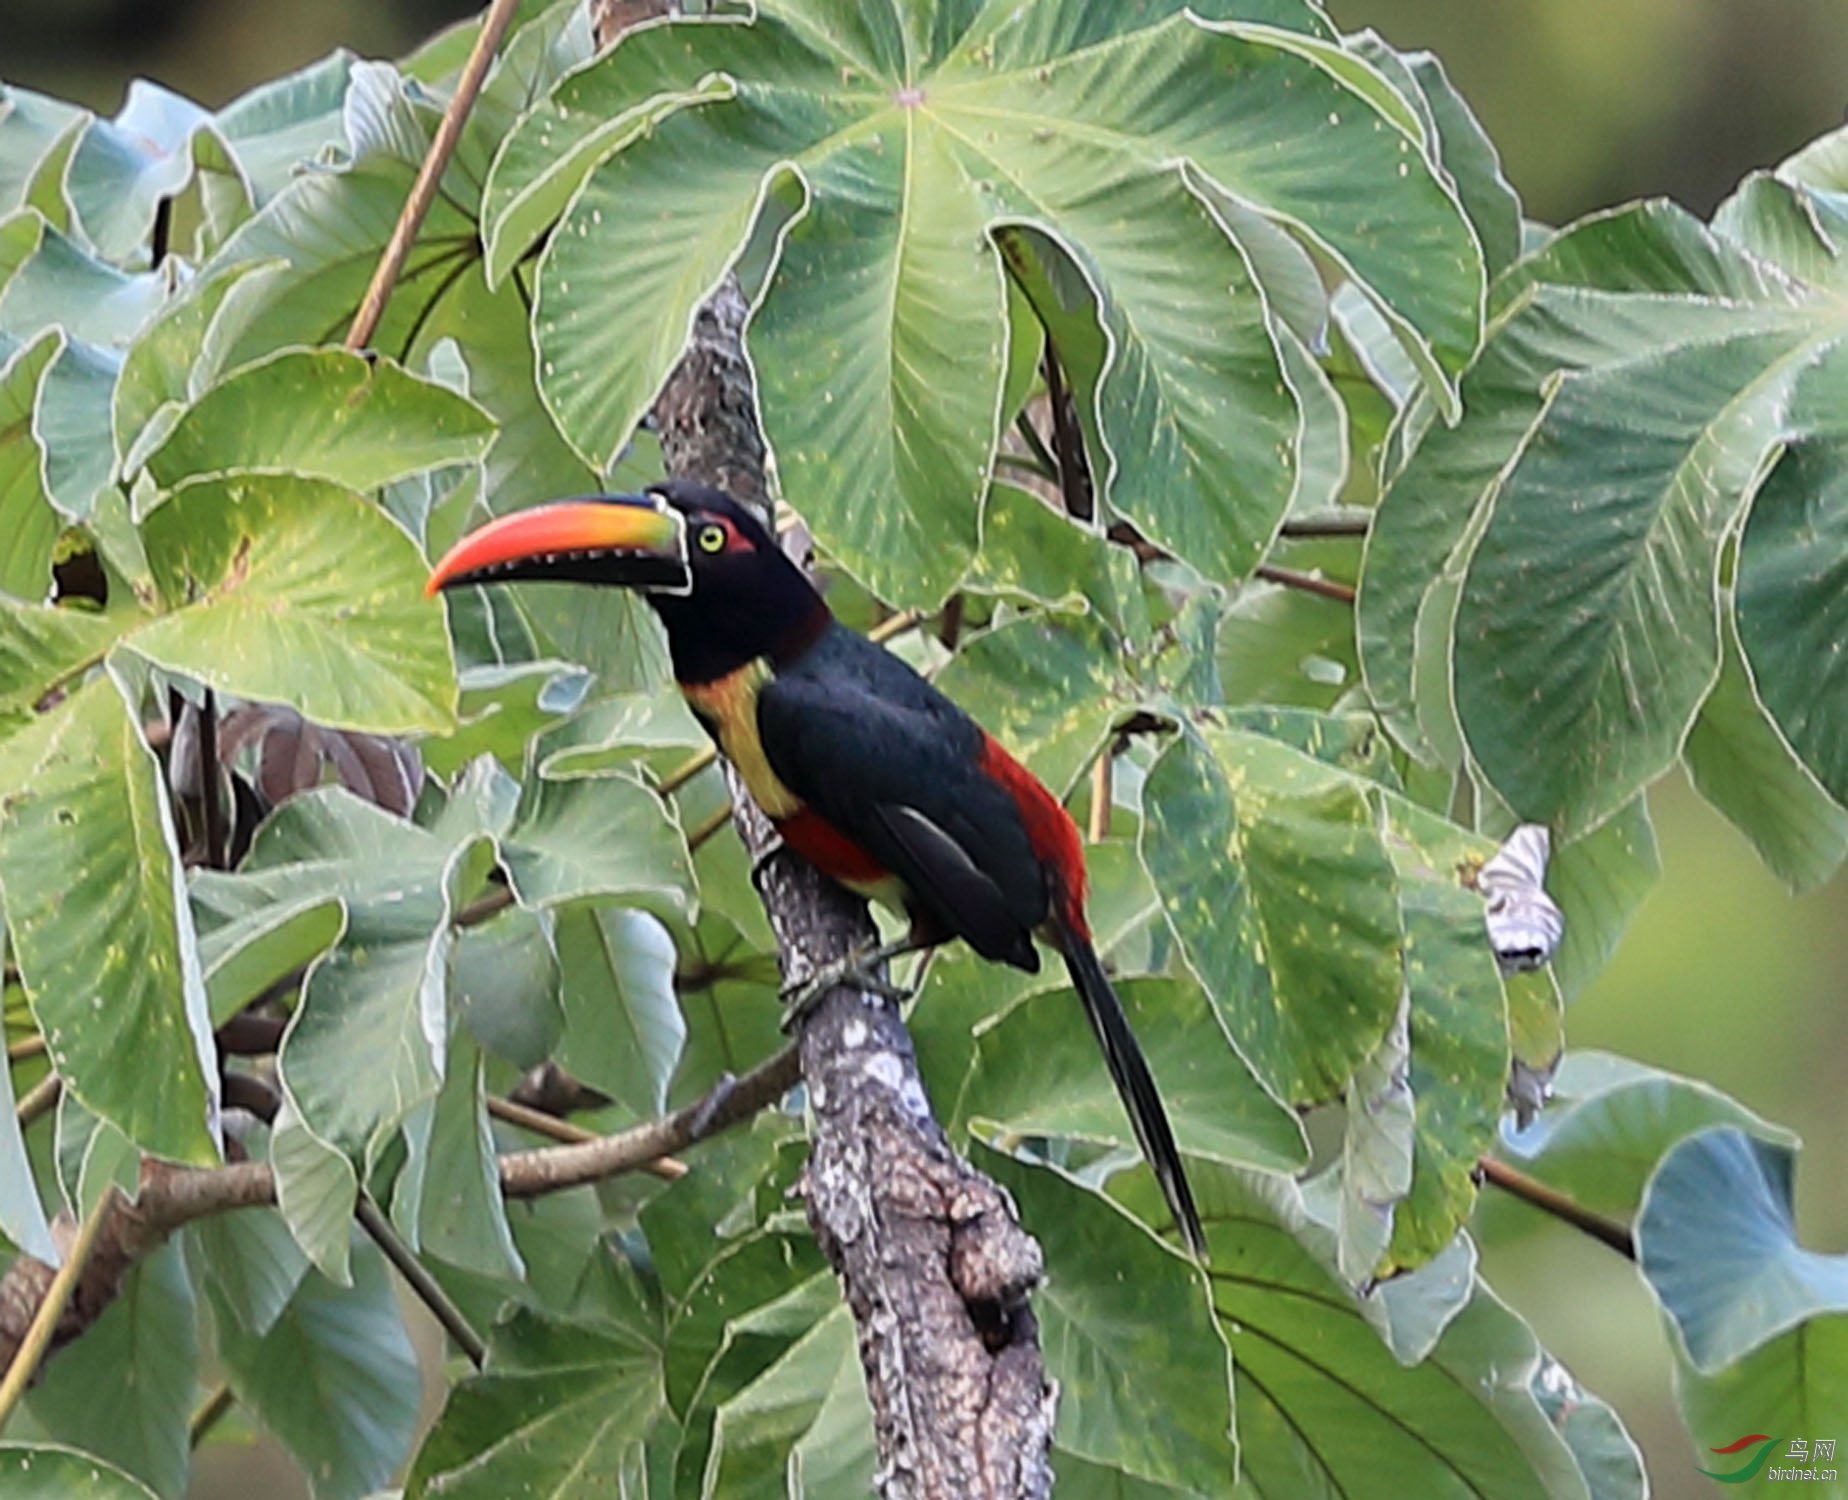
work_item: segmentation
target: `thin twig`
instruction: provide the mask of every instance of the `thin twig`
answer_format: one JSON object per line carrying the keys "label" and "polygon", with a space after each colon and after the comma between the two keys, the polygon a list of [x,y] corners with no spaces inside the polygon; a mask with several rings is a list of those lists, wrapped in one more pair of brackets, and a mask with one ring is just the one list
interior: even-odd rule
{"label": "thin twig", "polygon": [[913,628],[922,622],[924,615],[916,609],[903,609],[876,624],[867,632],[868,638],[877,643],[885,643]]}
{"label": "thin twig", "polygon": [[57,1270],[0,1385],[0,1429],[4,1425],[32,1379],[96,1242],[96,1238],[118,1194],[112,1185],[99,1196]]}
{"label": "thin twig", "polygon": [[1631,1260],[1637,1259],[1632,1231],[1618,1221],[1586,1208],[1563,1193],[1490,1156],[1478,1158],[1477,1169],[1482,1178],[1522,1201],[1567,1223]]}
{"label": "thin twig", "polygon": [[220,798],[216,703],[213,689],[206,687],[199,716],[199,747],[206,868],[216,870],[225,869],[226,848],[223,809]]}
{"label": "thin twig", "polygon": [[56,1106],[61,1095],[61,1081],[59,1075],[54,1072],[48,1074],[36,1085],[18,1100],[16,1106],[16,1117],[19,1127],[23,1130]]}
{"label": "thin twig", "polygon": [[1081,430],[1077,420],[1076,407],[1065,381],[1056,350],[1049,336],[1044,346],[1043,363],[1053,423],[1054,445],[1062,500],[1069,515],[1078,520],[1090,522],[1095,516],[1095,498]]}
{"label": "thin twig", "polygon": [[716,1104],[708,1097],[668,1115],[592,1141],[500,1155],[499,1174],[504,1197],[517,1198],[538,1196],[646,1167],[774,1104],[800,1079],[800,1064],[794,1045],[785,1047],[729,1085]]}
{"label": "thin twig", "polygon": [[458,142],[463,126],[488,72],[493,56],[517,9],[518,0],[493,0],[391,235],[345,339],[345,348],[357,351],[369,346],[417,232],[437,193],[440,180]]}
{"label": "thin twig", "polygon": [[1357,591],[1351,586],[1292,569],[1262,563],[1253,571],[1256,577],[1282,586],[1299,590],[1351,605],[1357,597]]}
{"label": "thin twig", "polygon": [[361,1190],[356,1203],[355,1214],[361,1225],[423,1303],[478,1370],[484,1365],[487,1351],[485,1342],[454,1302],[398,1234],[368,1193]]}
{"label": "thin twig", "polygon": [[189,1446],[196,1451],[216,1426],[236,1406],[236,1398],[228,1383],[221,1383],[205,1400],[194,1413],[189,1426]]}
{"label": "thin twig", "polygon": [[513,905],[516,899],[510,886],[499,885],[464,905],[458,910],[452,920],[452,925],[458,928],[466,928],[478,925]]}
{"label": "thin twig", "polygon": [[1011,469],[1051,483],[1056,483],[1056,472],[1043,466],[1031,456],[1008,452],[1002,452],[995,455],[996,467]]}
{"label": "thin twig", "polygon": [[150,242],[150,270],[158,270],[168,253],[173,215],[173,201],[171,197],[162,197],[157,201]]}
{"label": "thin twig", "polygon": [[731,822],[732,802],[728,799],[711,813],[687,835],[687,844],[689,851],[696,851]]}
{"label": "thin twig", "polygon": [[[490,1115],[507,1123],[567,1144],[582,1144],[600,1139],[597,1133],[562,1118],[503,1097],[490,1095],[485,1102]],[[655,1161],[643,1164],[640,1169],[667,1181],[679,1180],[690,1169],[677,1157],[665,1156]]]}
{"label": "thin twig", "polygon": [[1045,478],[1056,482],[1058,477],[1058,463],[1046,446],[1044,440],[1033,423],[1027,410],[1023,408],[1016,418],[1015,428],[1032,454]]}
{"label": "thin twig", "polygon": [[692,755],[680,765],[663,777],[656,790],[665,797],[674,793],[715,762],[717,756],[716,747],[709,746]]}
{"label": "thin twig", "polygon": [[1338,513],[1306,516],[1298,519],[1284,521],[1279,529],[1279,535],[1288,538],[1326,538],[1356,536],[1365,536],[1369,533],[1372,519],[1371,511],[1351,515]]}
{"label": "thin twig", "polygon": [[1103,842],[1108,835],[1113,799],[1113,740],[1102,748],[1092,767],[1091,800],[1087,831],[1087,841],[1094,844]]}

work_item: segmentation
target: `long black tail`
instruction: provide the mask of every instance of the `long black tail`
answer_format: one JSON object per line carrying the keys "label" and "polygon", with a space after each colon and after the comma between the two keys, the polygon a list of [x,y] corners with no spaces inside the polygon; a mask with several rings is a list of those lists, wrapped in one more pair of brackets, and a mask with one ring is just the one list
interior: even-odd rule
{"label": "long black tail", "polygon": [[1156,1085],[1117,996],[1091,943],[1083,935],[1063,930],[1057,934],[1065,961],[1143,1152],[1153,1170],[1189,1248],[1202,1260],[1207,1256],[1204,1235],[1185,1172]]}

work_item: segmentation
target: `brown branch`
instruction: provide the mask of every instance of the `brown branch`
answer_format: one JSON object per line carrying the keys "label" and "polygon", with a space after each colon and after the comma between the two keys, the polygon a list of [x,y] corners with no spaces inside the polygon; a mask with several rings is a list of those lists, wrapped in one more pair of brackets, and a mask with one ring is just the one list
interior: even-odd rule
{"label": "brown branch", "polygon": [[1053,451],[1056,456],[1059,488],[1066,512],[1075,519],[1088,522],[1095,518],[1095,494],[1075,401],[1065,382],[1058,354],[1048,333],[1044,347],[1042,366],[1046,380],[1053,427]]}
{"label": "brown branch", "polygon": [[286,1024],[280,1019],[245,1012],[231,1018],[216,1029],[215,1040],[221,1055],[255,1057],[273,1054],[279,1050]]}
{"label": "brown branch", "polygon": [[25,1129],[56,1106],[61,1096],[62,1084],[56,1072],[48,1074],[16,1101],[16,1120],[21,1130]]}
{"label": "brown branch", "polygon": [[517,0],[493,0],[468,58],[344,341],[347,349],[361,352],[370,344],[415,237],[437,193],[440,182],[502,38],[517,9]]}
{"label": "brown branch", "polygon": [[1278,533],[1281,537],[1297,539],[1330,538],[1357,536],[1365,537],[1369,532],[1372,520],[1371,512],[1363,512],[1357,514],[1331,513],[1307,516],[1282,522]]}
{"label": "brown branch", "polygon": [[498,885],[463,905],[452,918],[452,925],[458,928],[465,928],[479,925],[515,904],[515,895],[508,885]]}
{"label": "brown branch", "polygon": [[749,1072],[668,1116],[640,1124],[618,1133],[579,1143],[505,1153],[499,1159],[501,1189],[508,1198],[532,1197],[638,1170],[652,1170],[662,1158],[672,1157],[706,1137],[754,1115],[780,1099],[800,1079],[794,1047],[786,1047]]}
{"label": "brown branch", "polygon": [[1108,836],[1113,800],[1113,757],[1115,746],[1114,739],[1102,748],[1092,767],[1091,801],[1087,832],[1087,841],[1094,844],[1103,842]]}
{"label": "brown branch", "polygon": [[215,694],[208,686],[204,691],[202,707],[199,714],[199,749],[203,831],[206,867],[215,870],[226,869],[226,848],[224,810],[220,797],[220,777],[217,739],[218,727]]}
{"label": "brown branch", "polygon": [[[507,1123],[567,1144],[583,1144],[601,1139],[597,1133],[559,1117],[506,1098],[491,1095],[486,1098],[486,1108],[490,1115]],[[644,1164],[638,1169],[668,1181],[677,1180],[688,1172],[687,1165],[676,1157],[666,1156]]]}
{"label": "brown branch", "polygon": [[[885,1500],[919,1497],[1039,1497],[1051,1493],[1049,1454],[1056,1395],[1045,1375],[1028,1295],[1043,1273],[1039,1246],[1020,1228],[1007,1195],[956,1155],[931,1111],[899,1008],[852,986],[833,989],[802,1022],[798,1044],[811,1112],[811,1155],[801,1180],[810,1224],[837,1274],[855,1320],[879,1453],[875,1484]],[[768,515],[762,442],[742,335],[747,309],[735,281],[728,278],[696,317],[691,345],[657,401],[656,424],[669,472],[717,486]],[[773,929],[786,978],[797,982],[874,937],[866,906],[784,847],[732,774],[734,813]]]}
{"label": "brown branch", "polygon": [[1484,1155],[1477,1160],[1477,1171],[1480,1177],[1520,1200],[1574,1227],[1631,1260],[1636,1260],[1636,1249],[1632,1232],[1621,1223],[1584,1207],[1565,1194],[1490,1156]]}
{"label": "brown branch", "polygon": [[220,1383],[193,1413],[189,1426],[189,1447],[197,1450],[217,1425],[236,1406],[236,1398],[228,1383]]}
{"label": "brown branch", "polygon": [[1261,563],[1254,571],[1254,577],[1286,587],[1306,592],[1342,603],[1353,604],[1358,592],[1351,586],[1292,569]]}
{"label": "brown branch", "polygon": [[0,1427],[4,1425],[36,1373],[83,1275],[102,1229],[118,1196],[117,1189],[111,1184],[95,1204],[72,1242],[63,1247],[64,1264],[52,1275],[27,1330],[9,1354],[4,1380],[0,1380]]}
{"label": "brown branch", "polygon": [[[113,1196],[69,1304],[58,1318],[49,1348],[56,1349],[85,1330],[115,1297],[129,1268],[187,1222],[239,1209],[275,1205],[275,1177],[268,1162],[244,1161],[213,1168],[181,1167],[144,1158],[136,1201]],[[640,1170],[662,1175],[663,1160],[775,1103],[800,1077],[794,1046],[782,1049],[747,1074],[669,1116],[582,1143],[503,1153],[497,1161],[504,1196],[534,1197]],[[56,1276],[51,1266],[21,1253],[0,1279],[0,1364],[10,1365],[43,1308]],[[67,1212],[53,1222],[54,1236],[67,1241],[76,1230]]]}

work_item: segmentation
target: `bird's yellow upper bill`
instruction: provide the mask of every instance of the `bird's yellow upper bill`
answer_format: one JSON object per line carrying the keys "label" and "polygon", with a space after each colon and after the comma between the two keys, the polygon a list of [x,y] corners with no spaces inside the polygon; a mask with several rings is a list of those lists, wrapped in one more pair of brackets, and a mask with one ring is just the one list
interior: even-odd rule
{"label": "bird's yellow upper bill", "polygon": [[578,562],[626,556],[681,560],[680,523],[678,517],[650,499],[639,497],[564,501],[520,511],[495,520],[460,540],[435,566],[425,587],[428,596],[447,586],[507,576],[523,565]]}

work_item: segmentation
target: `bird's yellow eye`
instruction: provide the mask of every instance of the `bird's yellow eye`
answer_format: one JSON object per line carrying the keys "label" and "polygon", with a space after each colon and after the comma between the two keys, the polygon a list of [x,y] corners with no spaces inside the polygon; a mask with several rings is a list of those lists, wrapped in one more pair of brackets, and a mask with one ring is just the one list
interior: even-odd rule
{"label": "bird's yellow eye", "polygon": [[715,524],[707,524],[699,528],[695,540],[700,550],[707,553],[717,553],[725,547],[727,538],[723,528]]}

